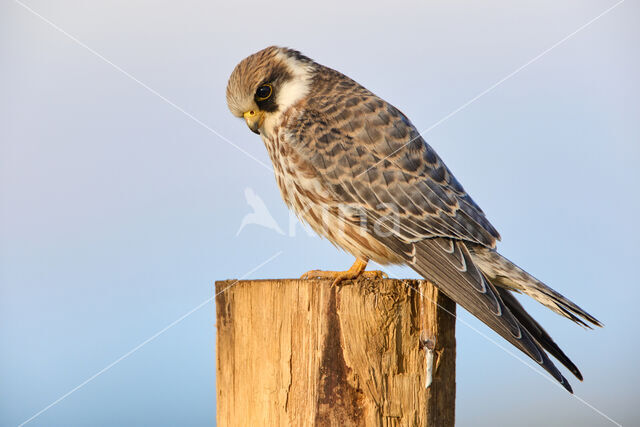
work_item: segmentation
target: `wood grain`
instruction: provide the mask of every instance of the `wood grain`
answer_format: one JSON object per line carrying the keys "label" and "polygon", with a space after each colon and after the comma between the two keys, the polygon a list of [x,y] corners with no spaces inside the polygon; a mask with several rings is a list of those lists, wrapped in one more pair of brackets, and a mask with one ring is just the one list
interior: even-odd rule
{"label": "wood grain", "polygon": [[[220,281],[216,285],[217,335],[216,349],[217,426],[453,426],[455,413],[455,316],[455,304],[430,284],[424,281],[384,279],[372,280],[362,279],[331,288],[329,280],[290,280]],[[425,389],[427,372],[425,342],[434,343],[433,382]]]}

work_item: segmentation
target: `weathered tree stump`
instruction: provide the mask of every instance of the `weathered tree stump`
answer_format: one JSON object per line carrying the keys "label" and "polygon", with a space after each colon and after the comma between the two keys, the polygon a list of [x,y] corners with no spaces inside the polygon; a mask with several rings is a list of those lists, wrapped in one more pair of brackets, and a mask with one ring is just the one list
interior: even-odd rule
{"label": "weathered tree stump", "polygon": [[[327,280],[287,280],[221,281],[216,283],[217,335],[216,353],[217,359],[217,426],[232,426],[453,426],[455,413],[455,316],[455,303],[426,281],[384,279],[378,280],[361,279],[332,288]],[[430,345],[433,350],[430,364],[427,349]],[[430,371],[433,380],[426,388]]]}

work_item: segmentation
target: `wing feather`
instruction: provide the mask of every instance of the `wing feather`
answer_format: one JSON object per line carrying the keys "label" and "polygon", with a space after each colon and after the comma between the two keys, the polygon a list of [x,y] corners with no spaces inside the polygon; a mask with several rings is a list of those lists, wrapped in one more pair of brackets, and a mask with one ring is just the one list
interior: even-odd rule
{"label": "wing feather", "polygon": [[[299,155],[308,162],[324,179],[329,191],[334,194],[347,195],[372,211],[378,209],[380,204],[394,204],[399,212],[412,214],[403,219],[407,234],[414,234],[413,238],[450,237],[473,242],[493,248],[500,235],[486,218],[483,212],[465,191],[433,149],[427,144],[407,117],[394,107],[357,84],[354,89],[356,95],[342,97],[342,105],[336,105],[336,97],[315,95],[301,114],[288,128],[294,131],[289,139],[297,141],[295,147]],[[343,203],[348,200],[336,197],[336,203]],[[352,114],[339,114],[345,109],[351,110]]]}
{"label": "wing feather", "polygon": [[[547,338],[546,344],[554,343],[537,323],[531,323],[531,317],[525,317],[519,312],[520,318],[528,322],[526,326],[535,327],[533,337],[527,328],[511,311],[504,303],[498,291],[474,264],[464,242],[457,241],[453,242],[455,249],[451,254],[447,249],[448,243],[442,242],[443,238],[435,238],[413,243],[416,252],[410,261],[407,256],[408,264],[424,277],[432,282],[448,296],[540,365],[571,393],[572,389],[568,381],[549,358],[534,336]],[[559,356],[562,363],[571,368],[575,368],[557,346],[550,345],[553,354]]]}
{"label": "wing feather", "polygon": [[540,345],[568,369],[581,381],[583,380],[582,374],[577,367],[561,349],[539,323],[529,315],[512,293],[508,290],[500,287],[495,287],[504,303],[508,307],[511,312],[529,332]]}

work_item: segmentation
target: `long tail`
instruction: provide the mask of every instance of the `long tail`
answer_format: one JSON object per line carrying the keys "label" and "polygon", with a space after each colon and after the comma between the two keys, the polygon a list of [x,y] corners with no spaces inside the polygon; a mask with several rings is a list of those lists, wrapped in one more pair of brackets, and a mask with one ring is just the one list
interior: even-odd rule
{"label": "long tail", "polygon": [[[569,383],[546,354],[544,344],[535,338],[549,336],[535,330],[531,333],[526,325],[540,327],[530,317],[511,312],[510,307],[518,307],[509,300],[510,306],[502,300],[500,293],[475,264],[467,247],[463,242],[440,238],[433,238],[397,247],[398,253],[404,253],[409,266],[436,285],[444,293],[534,360],[548,372],[570,392],[573,392]],[[550,349],[553,341],[549,338],[547,343]]]}
{"label": "long tail", "polygon": [[602,325],[598,320],[574,303],[556,291],[546,285],[495,251],[484,247],[470,245],[469,249],[474,262],[491,282],[498,287],[504,288],[529,295],[537,301],[559,314],[570,319],[576,323],[588,328],[592,325],[601,327]]}
{"label": "long tail", "polygon": [[583,376],[577,367],[561,349],[537,321],[530,316],[509,290],[499,287],[495,287],[505,305],[509,310],[529,332],[538,343],[568,369],[582,382]]}

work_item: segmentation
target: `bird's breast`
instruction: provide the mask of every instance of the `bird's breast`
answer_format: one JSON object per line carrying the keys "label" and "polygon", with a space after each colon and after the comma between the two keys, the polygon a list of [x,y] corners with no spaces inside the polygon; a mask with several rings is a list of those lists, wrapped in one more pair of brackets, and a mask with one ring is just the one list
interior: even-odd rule
{"label": "bird's breast", "polygon": [[331,200],[327,188],[312,167],[299,155],[288,141],[283,127],[274,127],[272,134],[263,135],[263,140],[273,165],[275,177],[283,199],[287,205],[293,209],[299,215],[304,215],[311,205],[323,203],[327,205]]}
{"label": "bird's breast", "polygon": [[274,126],[271,132],[261,135],[273,164],[275,177],[283,199],[290,208],[319,235],[325,237],[337,246],[359,258],[373,260],[382,264],[399,263],[400,261],[396,255],[376,239],[364,228],[360,226],[360,221],[358,217],[359,207],[342,203],[315,169],[306,160],[302,158],[290,141],[284,123],[279,126]]}

